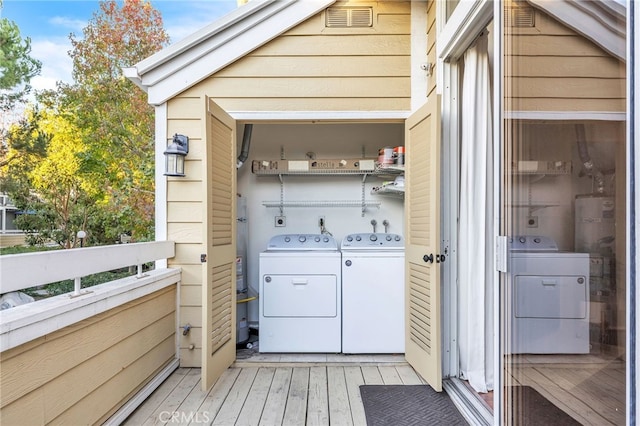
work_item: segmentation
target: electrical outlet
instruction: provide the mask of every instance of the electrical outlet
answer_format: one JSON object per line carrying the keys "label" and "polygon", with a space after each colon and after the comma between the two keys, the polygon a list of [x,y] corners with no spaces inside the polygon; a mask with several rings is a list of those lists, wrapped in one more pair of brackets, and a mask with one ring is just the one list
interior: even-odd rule
{"label": "electrical outlet", "polygon": [[322,216],[322,215],[318,217],[318,225],[321,229],[322,228],[326,225],[325,216]]}
{"label": "electrical outlet", "polygon": [[275,216],[275,227],[285,227],[286,225],[286,217],[284,216]]}
{"label": "electrical outlet", "polygon": [[528,228],[537,228],[538,226],[538,217],[536,216],[528,216],[527,219],[526,223]]}

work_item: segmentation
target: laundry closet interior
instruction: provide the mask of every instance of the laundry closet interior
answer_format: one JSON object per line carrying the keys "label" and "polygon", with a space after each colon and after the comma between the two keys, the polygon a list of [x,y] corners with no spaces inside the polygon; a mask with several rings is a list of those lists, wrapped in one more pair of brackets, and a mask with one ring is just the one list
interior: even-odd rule
{"label": "laundry closet interior", "polygon": [[[345,335],[348,342],[346,353],[402,353],[404,348],[404,122],[306,122],[238,124],[237,153],[240,161],[237,171],[237,243],[238,261],[237,280],[237,346],[256,341],[261,352],[343,352]],[[377,321],[396,324],[377,343],[362,347],[358,342],[372,341],[370,335],[381,332]],[[342,281],[347,262],[350,266],[347,283]],[[351,293],[342,298],[346,283]]]}

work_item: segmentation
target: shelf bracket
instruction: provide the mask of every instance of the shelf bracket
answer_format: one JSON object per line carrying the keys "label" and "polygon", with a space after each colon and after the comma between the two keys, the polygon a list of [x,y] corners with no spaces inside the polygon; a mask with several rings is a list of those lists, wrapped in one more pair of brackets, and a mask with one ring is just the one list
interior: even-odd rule
{"label": "shelf bracket", "polygon": [[361,217],[364,217],[365,215],[366,204],[365,201],[365,183],[368,175],[364,174],[362,178],[361,189],[361,200],[362,204]]}
{"label": "shelf bracket", "polygon": [[278,175],[280,182],[280,207],[279,205],[280,216],[284,216],[284,179],[281,173]]}

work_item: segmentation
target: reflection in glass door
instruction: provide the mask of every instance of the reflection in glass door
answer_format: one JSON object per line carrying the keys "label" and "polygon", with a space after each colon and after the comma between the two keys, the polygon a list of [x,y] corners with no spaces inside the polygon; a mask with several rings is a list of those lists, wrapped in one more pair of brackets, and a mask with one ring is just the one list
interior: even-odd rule
{"label": "reflection in glass door", "polygon": [[503,12],[502,126],[501,233],[508,236],[508,272],[502,276],[500,301],[502,370],[504,405],[502,424],[583,424],[600,425],[625,423],[625,241],[625,76],[624,37],[606,38],[601,36],[613,27],[624,33],[626,20],[619,10],[597,1],[596,12],[574,10],[557,2],[550,2],[572,14],[607,13],[609,28],[569,26],[558,14],[543,7],[534,8],[527,2],[506,2]]}

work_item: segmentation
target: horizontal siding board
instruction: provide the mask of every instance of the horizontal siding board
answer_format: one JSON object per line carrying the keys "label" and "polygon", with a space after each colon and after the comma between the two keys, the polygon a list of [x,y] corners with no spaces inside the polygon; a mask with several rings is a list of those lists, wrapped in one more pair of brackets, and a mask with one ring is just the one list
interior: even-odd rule
{"label": "horizontal siding board", "polygon": [[578,35],[567,36],[547,35],[519,35],[505,44],[505,52],[508,62],[508,57],[512,55],[525,56],[577,56],[586,57],[590,56],[597,57],[609,57],[610,55],[599,47],[583,37]]}
{"label": "horizontal siding board", "polygon": [[[181,306],[180,311],[180,320],[179,324],[182,325],[189,324],[193,327],[202,327],[202,312],[200,307],[196,306]],[[194,332],[193,330],[190,332]]]}
{"label": "horizontal siding board", "polygon": [[[167,339],[173,340],[175,335],[175,316],[171,314],[154,323],[132,336],[96,356],[89,361],[79,365],[66,373],[45,385],[45,406],[47,421],[51,421],[74,405],[81,402],[85,396],[97,390],[123,370],[128,370],[129,374],[134,374],[131,369],[137,360],[153,350],[156,346]],[[125,395],[132,389],[127,389]],[[102,412],[109,407],[104,407]],[[123,395],[122,390],[118,394]],[[160,366],[156,365],[154,369]]]}
{"label": "horizontal siding board", "polygon": [[313,77],[296,79],[288,77],[275,77],[273,78],[253,78],[249,79],[233,78],[208,80],[207,87],[218,97],[235,97],[270,98],[281,97],[284,93],[288,97],[367,97],[375,94],[376,97],[403,97],[410,96],[410,82],[408,78],[390,77],[326,78],[317,78]]}
{"label": "horizontal siding board", "polygon": [[106,418],[98,414],[104,412],[109,406],[120,405],[127,401],[119,399],[124,390],[129,390],[128,395],[138,388],[138,384],[152,377],[154,373],[167,363],[174,358],[175,348],[174,338],[170,337],[140,358],[127,369],[122,371],[96,391],[89,394],[83,400],[62,415],[55,419],[56,424],[82,424],[99,423]]}
{"label": "horizontal siding board", "polygon": [[[134,390],[140,387],[175,354],[175,315],[176,287],[170,287],[108,311],[39,339],[39,345],[29,347],[26,351],[9,351],[16,355],[10,358],[2,357],[2,407],[0,421],[4,424],[23,424],[27,412],[29,421],[41,424],[65,418],[74,424],[94,421],[114,412]],[[165,352],[160,361],[146,364],[150,372],[136,365],[137,360],[146,356],[168,340]],[[128,384],[102,393],[103,386],[119,375],[128,375]],[[97,406],[88,403],[87,398],[101,401]],[[16,373],[20,377],[12,378]],[[17,362],[19,366],[11,366]]]}
{"label": "horizontal siding board", "polygon": [[201,223],[203,219],[202,203],[199,201],[194,202],[173,202],[169,203],[167,213],[167,221],[170,222],[197,223]]}
{"label": "horizontal siding board", "polygon": [[334,35],[312,36],[302,36],[280,37],[252,52],[248,56],[340,56],[410,56],[410,39],[408,35],[366,34],[350,35],[336,34]]}
{"label": "horizontal siding board", "polygon": [[570,98],[574,99],[589,98],[594,99],[605,98],[625,98],[625,80],[615,79],[570,78],[554,79],[523,77],[509,78],[505,80],[505,92],[513,97],[526,98]]}
{"label": "horizontal siding board", "polygon": [[385,76],[406,77],[410,76],[410,56],[338,56],[329,56],[272,57],[247,57],[217,73],[215,78],[242,77],[268,77],[289,76],[293,78],[306,77],[336,77],[349,76],[370,77]]}
{"label": "horizontal siding board", "polygon": [[201,285],[185,285],[183,281],[183,283],[180,287],[180,298],[181,306],[194,306],[198,307],[201,306],[202,296],[202,289]]}
{"label": "horizontal siding board", "polygon": [[169,118],[167,125],[167,134],[171,139],[175,133],[182,134],[189,136],[190,141],[190,154],[191,152],[191,145],[192,139],[202,139],[202,135],[203,131],[202,126],[202,121],[195,117],[192,119],[187,120],[185,119],[175,119]]}
{"label": "horizontal siding board", "polygon": [[410,111],[410,97],[386,98],[377,97],[375,92],[370,94],[374,97],[366,98],[319,98],[315,97],[299,98],[290,98],[286,97],[276,98],[253,99],[249,98],[221,98],[217,99],[219,105],[228,111],[265,111],[269,112],[288,111]]}
{"label": "horizontal siding board", "polygon": [[203,199],[201,194],[202,186],[201,182],[179,180],[169,180],[167,183],[167,191],[169,203],[174,202],[199,202]]}
{"label": "horizontal siding board", "polygon": [[547,57],[518,56],[510,58],[509,65],[512,75],[520,77],[578,77],[583,78],[587,77],[613,79],[624,79],[626,74],[625,68],[617,59],[610,57]]}
{"label": "horizontal siding board", "polygon": [[185,243],[203,243],[204,241],[203,228],[201,223],[179,223],[171,222],[167,224],[167,231],[170,236],[171,240],[178,241]]}
{"label": "horizontal siding board", "polygon": [[2,407],[55,379],[74,367],[91,359],[118,342],[131,336],[143,329],[147,325],[159,320],[174,311],[176,298],[175,287],[170,287],[134,302],[106,312],[76,325],[70,326],[39,339],[40,344],[17,356],[9,357],[2,356],[2,367],[0,371],[0,381],[2,385],[2,391],[0,395],[0,403]]}
{"label": "horizontal siding board", "polygon": [[194,285],[200,287],[202,283],[203,264],[199,263],[195,265],[183,265],[182,267],[181,280],[182,284],[189,285]]}
{"label": "horizontal siding board", "polygon": [[204,252],[204,244],[182,243],[176,243],[176,253],[173,259],[170,260],[171,267],[178,267],[185,264],[190,265],[201,265],[200,255]]}
{"label": "horizontal siding board", "polygon": [[522,99],[509,99],[510,105],[510,109],[516,111],[536,111],[543,112],[547,111],[586,112],[600,111],[607,112],[622,112],[626,111],[626,99],[588,99],[582,98],[579,103],[572,99],[542,98],[524,98]]}
{"label": "horizontal siding board", "polygon": [[192,120],[198,117],[202,114],[202,99],[198,97],[177,97],[170,99],[167,103],[167,116],[173,120],[180,119]]}

